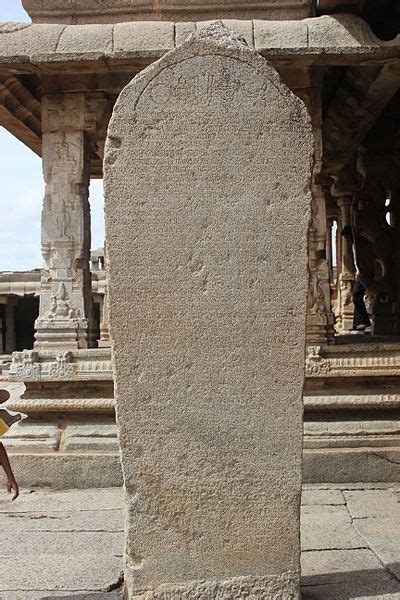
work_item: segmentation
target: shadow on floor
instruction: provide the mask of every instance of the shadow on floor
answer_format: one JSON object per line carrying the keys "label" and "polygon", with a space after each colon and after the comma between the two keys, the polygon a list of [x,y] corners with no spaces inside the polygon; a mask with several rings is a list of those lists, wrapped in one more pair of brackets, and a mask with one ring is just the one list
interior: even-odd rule
{"label": "shadow on floor", "polygon": [[396,600],[400,599],[400,581],[391,572],[400,572],[400,563],[396,563],[388,567],[389,570],[379,569],[331,573],[324,575],[306,576],[302,578],[302,600],[355,600],[358,598],[381,598],[385,594],[385,600]]}
{"label": "shadow on floor", "polygon": [[373,335],[369,333],[365,334],[344,334],[336,335],[334,339],[335,345],[347,345],[370,344],[400,344],[400,336],[387,336]]}

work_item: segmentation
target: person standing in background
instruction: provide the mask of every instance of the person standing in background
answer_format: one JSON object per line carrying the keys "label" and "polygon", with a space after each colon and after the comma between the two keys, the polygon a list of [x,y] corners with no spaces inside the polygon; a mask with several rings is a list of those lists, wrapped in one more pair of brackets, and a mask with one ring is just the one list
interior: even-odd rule
{"label": "person standing in background", "polygon": [[[0,464],[4,470],[7,478],[6,486],[8,492],[12,494],[11,500],[14,501],[19,495],[19,487],[16,481],[8,456],[7,452],[2,442],[0,442]],[[0,438],[4,435],[14,423],[21,421],[26,415],[18,413],[13,413],[3,407],[0,407]],[[0,390],[0,404],[9,399],[9,392],[6,390]]]}
{"label": "person standing in background", "polygon": [[353,254],[353,258],[356,271],[355,275],[356,279],[352,295],[354,306],[353,331],[363,332],[371,323],[365,304],[364,297],[366,289],[362,282],[362,275],[358,269],[352,228],[350,225],[346,225],[341,232],[342,236],[351,244]]}

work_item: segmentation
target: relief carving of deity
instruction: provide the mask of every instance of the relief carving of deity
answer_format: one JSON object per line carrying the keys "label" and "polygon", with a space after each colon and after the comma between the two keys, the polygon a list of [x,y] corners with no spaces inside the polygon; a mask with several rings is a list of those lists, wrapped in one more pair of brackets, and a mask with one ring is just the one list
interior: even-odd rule
{"label": "relief carving of deity", "polygon": [[79,317],[79,312],[76,307],[72,306],[64,284],[61,282],[58,291],[56,295],[52,296],[50,308],[47,318],[52,319],[73,319]]}

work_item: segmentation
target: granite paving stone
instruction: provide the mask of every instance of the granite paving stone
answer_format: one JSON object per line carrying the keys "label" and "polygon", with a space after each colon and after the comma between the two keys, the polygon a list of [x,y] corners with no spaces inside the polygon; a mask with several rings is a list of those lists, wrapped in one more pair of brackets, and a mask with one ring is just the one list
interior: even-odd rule
{"label": "granite paving stone", "polygon": [[303,487],[301,501],[302,505],[345,505],[345,499],[343,495],[340,490],[334,489],[319,489],[308,487]]}
{"label": "granite paving stone", "polygon": [[342,505],[325,505],[321,506],[310,505],[302,507],[302,527],[301,531],[302,551],[367,548],[366,544],[353,525],[349,514],[346,507]]}
{"label": "granite paving stone", "polygon": [[[122,550],[123,540],[122,489],[94,489],[57,492],[46,490],[23,490],[19,499],[12,504],[5,493],[0,493],[0,523],[4,541],[0,552],[2,571],[0,586],[0,600],[122,600]],[[338,496],[338,488],[327,489],[305,488],[302,511],[302,600],[400,600],[400,521],[397,517],[397,498],[394,487],[388,486],[377,490],[363,489],[359,483],[358,489],[346,490],[344,486]],[[349,507],[343,504],[341,498],[349,500]]]}
{"label": "granite paving stone", "polygon": [[354,519],[367,518],[375,518],[380,517],[387,518],[391,516],[400,520],[400,505],[398,500],[398,496],[394,487],[390,487],[386,489],[376,490],[361,490],[343,491],[344,496],[350,513]]}

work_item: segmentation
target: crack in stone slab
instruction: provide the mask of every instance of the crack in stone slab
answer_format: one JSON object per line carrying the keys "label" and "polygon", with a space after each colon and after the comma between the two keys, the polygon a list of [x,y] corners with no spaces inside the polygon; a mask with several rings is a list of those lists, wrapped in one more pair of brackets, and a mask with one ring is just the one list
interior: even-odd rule
{"label": "crack in stone slab", "polygon": [[389,457],[379,454],[381,453],[373,452],[371,455],[382,459],[391,464],[399,465],[400,467],[400,462],[394,460],[389,458]]}
{"label": "crack in stone slab", "polygon": [[305,554],[311,552],[318,552],[318,553],[322,552],[341,551],[353,551],[359,550],[370,549],[370,547],[368,546],[360,546],[356,547],[344,547],[346,548],[341,547],[319,548],[302,550],[302,554]]}
{"label": "crack in stone slab", "polygon": [[107,587],[105,591],[108,592],[110,592],[122,589],[122,587],[124,583],[124,574],[125,573],[121,572],[116,582],[112,583]]}

